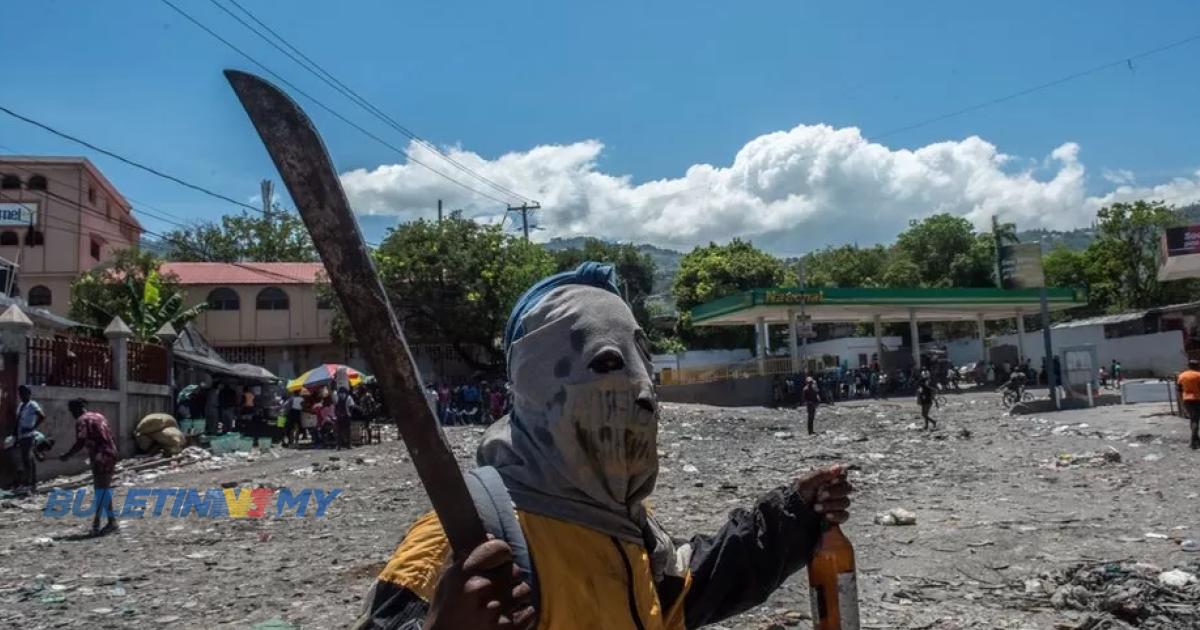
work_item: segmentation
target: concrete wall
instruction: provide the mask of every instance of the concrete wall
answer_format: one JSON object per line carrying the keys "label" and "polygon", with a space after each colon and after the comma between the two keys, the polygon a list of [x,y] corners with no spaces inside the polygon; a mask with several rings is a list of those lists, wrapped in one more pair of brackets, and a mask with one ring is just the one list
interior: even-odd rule
{"label": "concrete wall", "polygon": [[[265,345],[317,345],[330,343],[330,326],[333,315],[333,310],[318,308],[316,286],[311,284],[243,284],[245,285],[224,285],[238,294],[240,309],[228,311],[205,310],[196,320],[196,326],[213,346]],[[275,286],[288,295],[289,310],[258,310],[255,305],[258,294],[269,286]],[[185,303],[189,306],[206,302],[210,292],[223,285],[197,285],[185,285]]]}
{"label": "concrete wall", "polygon": [[[1106,364],[1114,358],[1121,361],[1124,374],[1135,376],[1170,376],[1186,368],[1188,358],[1184,348],[1183,332],[1176,330],[1146,335],[1108,339],[1104,345],[1097,347],[1100,362]],[[1143,370],[1148,373],[1140,374]]]}
{"label": "concrete wall", "polygon": [[122,440],[122,435],[131,433],[133,428],[122,421],[118,414],[119,391],[113,390],[104,390],[38,386],[32,386],[32,396],[42,407],[47,417],[40,430],[56,442],[49,458],[38,465],[38,479],[43,480],[57,475],[74,474],[87,470],[86,454],[81,454],[67,462],[59,462],[57,458],[73,445],[75,438],[75,421],[68,409],[68,402],[76,398],[85,398],[89,403],[89,409],[102,413],[109,421],[110,427],[118,443],[119,454],[123,457],[133,454],[133,437]]}
{"label": "concrete wall", "polygon": [[[1113,359],[1120,360],[1125,376],[1170,376],[1186,367],[1187,356],[1184,350],[1183,332],[1178,330],[1152,334],[1106,339],[1101,325],[1052,328],[1051,332],[1053,351],[1058,355],[1064,346],[1095,345],[1098,362],[1107,367]],[[1023,340],[1025,355],[1034,367],[1040,367],[1044,351],[1042,331],[1026,332]],[[1017,334],[995,336],[991,341],[991,347],[1017,344]]]}
{"label": "concrete wall", "polygon": [[675,369],[698,368],[712,366],[720,366],[749,361],[754,358],[750,349],[735,349],[733,350],[691,350],[676,354],[667,354],[653,355],[652,359],[656,372],[665,368]]}
{"label": "concrete wall", "polygon": [[[866,354],[868,363],[877,351],[875,337],[847,337],[807,343],[807,355],[811,358],[819,358],[826,355],[836,357],[839,364],[846,363],[851,368],[857,368],[859,364],[859,354]],[[885,350],[893,350],[901,347],[903,340],[897,336],[883,336],[881,340]],[[788,356],[789,349],[784,347],[782,354],[776,352],[775,356]]]}
{"label": "concrete wall", "polygon": [[728,407],[757,406],[765,406],[773,403],[773,377],[752,377],[754,378],[728,380],[709,383],[701,383],[663,386],[658,389],[660,401],[679,403],[694,403]]}
{"label": "concrete wall", "polygon": [[947,353],[947,358],[953,365],[960,366],[981,360],[982,356],[980,346],[980,341],[976,338],[961,338],[945,341],[945,345]]}

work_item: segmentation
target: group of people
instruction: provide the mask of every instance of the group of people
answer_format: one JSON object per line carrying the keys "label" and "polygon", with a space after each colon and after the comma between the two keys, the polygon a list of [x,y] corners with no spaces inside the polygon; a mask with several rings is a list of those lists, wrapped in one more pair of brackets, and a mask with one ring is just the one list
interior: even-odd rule
{"label": "group of people", "polygon": [[213,435],[231,432],[254,433],[256,426],[265,422],[280,405],[280,396],[271,388],[256,384],[221,382],[214,385],[201,385],[192,390],[191,394],[178,401],[176,412],[179,418],[205,419],[205,433]]}
{"label": "group of people", "polygon": [[1121,364],[1118,360],[1113,359],[1107,371],[1103,365],[1098,369],[1098,378],[1101,389],[1111,387],[1114,389],[1119,389],[1123,382],[1123,377]]}
{"label": "group of people", "polygon": [[[303,388],[289,394],[282,439],[285,446],[298,446],[301,437],[306,433],[314,448],[334,447],[339,450],[352,448],[351,427],[353,421],[370,421],[378,411],[378,403],[370,388],[361,385],[353,389],[344,384],[332,390],[326,385],[313,392]],[[316,421],[314,427],[306,428],[302,420],[305,412],[313,414]]]}
{"label": "group of people", "polygon": [[426,395],[431,405],[435,408],[439,422],[444,425],[489,424],[499,419],[509,411],[508,385],[501,380],[493,381],[481,380],[477,382],[468,382],[452,386],[444,382],[427,386]]}
{"label": "group of people", "polygon": [[888,376],[879,370],[878,363],[873,366],[854,369],[847,369],[840,367],[809,371],[802,370],[794,374],[776,376],[773,386],[773,395],[776,406],[790,406],[806,403],[808,394],[803,393],[811,380],[822,401],[829,404],[842,400],[856,399],[870,397],[877,398],[885,394],[884,388],[888,382]]}

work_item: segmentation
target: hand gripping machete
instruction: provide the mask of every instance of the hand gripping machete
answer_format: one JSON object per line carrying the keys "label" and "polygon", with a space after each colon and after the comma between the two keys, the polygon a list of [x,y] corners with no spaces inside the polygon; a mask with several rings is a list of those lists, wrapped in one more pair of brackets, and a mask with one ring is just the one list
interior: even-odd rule
{"label": "hand gripping machete", "polygon": [[399,323],[380,280],[326,148],[308,116],[281,90],[257,76],[234,70],[224,70],[226,76],[265,145],[305,223],[363,351],[380,384],[386,407],[397,417],[400,433],[456,557],[461,559],[486,540],[485,530],[457,463],[424,393],[424,388]]}

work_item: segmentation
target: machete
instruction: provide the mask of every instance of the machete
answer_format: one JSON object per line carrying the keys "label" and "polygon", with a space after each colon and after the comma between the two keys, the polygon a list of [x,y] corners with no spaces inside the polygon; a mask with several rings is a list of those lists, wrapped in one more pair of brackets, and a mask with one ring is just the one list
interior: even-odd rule
{"label": "machete", "polygon": [[398,420],[399,429],[418,474],[457,558],[461,559],[486,540],[485,530],[454,456],[424,394],[424,388],[398,320],[390,304],[329,155],[311,120],[291,98],[263,79],[241,71],[225,70],[225,75],[250,118],[280,174],[308,230],[363,351],[379,383],[386,407]]}

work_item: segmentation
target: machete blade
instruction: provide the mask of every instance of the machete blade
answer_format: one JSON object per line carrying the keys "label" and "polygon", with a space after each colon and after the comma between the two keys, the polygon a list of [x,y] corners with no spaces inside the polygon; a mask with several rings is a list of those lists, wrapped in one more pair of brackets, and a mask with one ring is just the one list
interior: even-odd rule
{"label": "machete blade", "polygon": [[392,309],[327,150],[310,119],[293,100],[275,86],[255,75],[228,69],[224,73],[256,129],[300,213],[356,335],[378,381],[388,409],[397,417],[400,431],[423,484],[456,555],[464,555],[486,540],[485,532],[455,458],[424,394],[424,389],[396,315]]}

